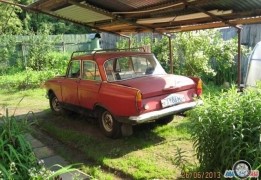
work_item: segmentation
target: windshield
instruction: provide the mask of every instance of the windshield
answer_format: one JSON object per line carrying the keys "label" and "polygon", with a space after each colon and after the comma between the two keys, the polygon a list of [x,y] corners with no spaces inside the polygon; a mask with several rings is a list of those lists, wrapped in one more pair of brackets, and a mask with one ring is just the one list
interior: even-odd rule
{"label": "windshield", "polygon": [[150,75],[155,75],[166,74],[166,73],[160,64],[155,57],[156,56],[150,55],[139,55],[135,56],[119,57],[111,59],[105,62],[104,67],[108,81],[113,81],[129,79],[145,76]]}

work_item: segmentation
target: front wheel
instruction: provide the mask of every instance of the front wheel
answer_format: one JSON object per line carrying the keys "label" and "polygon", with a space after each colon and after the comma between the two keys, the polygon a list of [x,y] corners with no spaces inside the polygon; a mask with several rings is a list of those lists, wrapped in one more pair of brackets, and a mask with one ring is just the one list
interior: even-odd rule
{"label": "front wheel", "polygon": [[52,93],[49,97],[49,102],[51,110],[57,115],[63,114],[62,113],[62,109],[63,111],[62,107],[61,107],[57,97],[53,94]]}
{"label": "front wheel", "polygon": [[99,121],[100,127],[104,135],[111,138],[117,138],[121,136],[121,123],[117,122],[113,116],[109,111],[105,110],[101,110],[99,113]]}

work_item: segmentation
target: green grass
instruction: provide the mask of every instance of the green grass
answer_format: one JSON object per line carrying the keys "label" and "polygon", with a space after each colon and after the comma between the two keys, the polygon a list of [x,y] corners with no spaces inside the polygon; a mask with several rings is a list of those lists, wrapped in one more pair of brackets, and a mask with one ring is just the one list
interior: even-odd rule
{"label": "green grass", "polygon": [[16,111],[16,114],[26,114],[30,111],[37,112],[35,111],[40,111],[44,110],[49,109],[49,105],[48,100],[45,96],[45,90],[43,89],[30,89],[32,90],[16,91],[12,92],[5,90],[0,90],[0,113],[4,114],[5,109],[8,108],[11,115],[12,114]]}
{"label": "green grass", "polygon": [[[108,138],[85,134],[86,132],[78,130],[78,127],[88,126],[88,122],[67,117],[68,118],[59,118],[54,121],[43,121],[40,126],[58,139],[81,150],[85,155],[88,158],[107,168],[112,169],[134,179],[151,179],[156,178],[169,179],[179,176],[181,171],[180,167],[176,166],[173,160],[175,157],[177,146],[187,152],[186,153],[190,162],[196,162],[188,129],[188,122],[186,119],[179,117],[175,118],[173,122],[164,126],[156,126],[155,124],[138,127],[133,136],[114,140]],[[94,128],[98,128],[95,125]]]}
{"label": "green grass", "polygon": [[[40,120],[39,127],[40,127],[54,137],[68,145],[80,150],[86,158],[94,162],[93,166],[86,164],[82,166],[82,170],[86,173],[98,179],[132,178],[133,179],[175,179],[179,177],[184,167],[179,162],[185,162],[185,166],[194,168],[198,165],[193,148],[189,130],[190,124],[186,117],[176,116],[170,124],[162,126],[158,126],[155,124],[149,124],[136,127],[132,136],[114,140],[104,137],[100,132],[98,126],[86,121],[86,117],[77,115],[61,117],[54,116],[50,113],[46,113],[46,116]],[[49,107],[48,99],[45,98],[45,89],[33,89],[35,90],[15,91],[11,92],[0,90],[0,107],[5,107],[12,108],[16,107],[20,100],[22,99],[17,109],[17,114],[26,113],[29,111],[39,112],[45,112]],[[210,95],[214,93],[218,94],[221,89],[211,86],[204,90],[204,95]],[[178,154],[180,150],[183,154]]]}

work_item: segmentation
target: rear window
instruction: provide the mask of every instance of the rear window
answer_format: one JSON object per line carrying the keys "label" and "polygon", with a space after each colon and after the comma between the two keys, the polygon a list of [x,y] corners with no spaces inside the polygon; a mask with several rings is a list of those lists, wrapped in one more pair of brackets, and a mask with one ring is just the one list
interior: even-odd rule
{"label": "rear window", "polygon": [[166,73],[160,64],[157,60],[153,55],[143,55],[141,56],[135,56],[119,57],[111,59],[105,62],[104,67],[108,81],[113,81],[129,79],[145,76],[154,74],[152,75],[166,74]]}

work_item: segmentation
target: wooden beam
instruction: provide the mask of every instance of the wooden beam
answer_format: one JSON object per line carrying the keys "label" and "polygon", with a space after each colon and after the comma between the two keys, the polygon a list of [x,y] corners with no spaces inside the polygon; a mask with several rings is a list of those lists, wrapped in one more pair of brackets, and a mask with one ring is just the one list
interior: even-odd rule
{"label": "wooden beam", "polygon": [[[207,11],[197,6],[191,5],[188,7],[194,10],[198,10],[196,11],[202,12],[209,16],[214,20],[219,21],[221,21],[230,26],[235,26],[233,27],[238,28],[234,25],[229,23],[230,22],[226,20],[221,17],[220,17],[209,11]],[[187,5],[188,5],[188,4],[187,0],[183,0],[184,4]]]}
{"label": "wooden beam", "polygon": [[32,7],[39,9],[43,9],[51,11],[52,10],[57,8],[58,7],[62,7],[67,4],[68,4],[66,0],[54,0],[56,1],[50,0],[39,0],[41,1],[36,1],[36,2],[28,6],[29,7],[31,8]]}
{"label": "wooden beam", "polygon": [[[186,6],[183,2],[183,0],[177,0],[174,2],[170,2],[154,6],[152,6],[148,8],[142,8],[134,11],[124,12],[113,12],[113,14],[120,14],[125,18],[131,18],[135,19],[137,17],[143,16],[143,18],[149,18],[153,12],[164,12],[171,9],[173,12],[178,9],[185,9],[186,7]],[[217,0],[198,0],[194,1],[188,2],[188,5],[203,5],[210,2],[215,1],[219,1]]]}
{"label": "wooden beam", "polygon": [[[172,27],[158,28],[159,31],[167,32],[171,33],[180,32],[188,31],[199,30],[215,28],[225,27],[228,25],[223,22],[216,22],[212,23],[200,24],[188,26],[180,26]],[[235,25],[246,24],[260,23],[261,21],[261,17],[257,17],[253,18],[247,18],[232,20],[228,22],[232,24],[235,26]]]}
{"label": "wooden beam", "polygon": [[[144,24],[150,24],[163,23],[170,22],[168,23],[180,21],[193,20],[204,18],[208,18],[210,16],[203,12],[196,12],[198,13],[193,13],[184,15],[174,16],[163,17],[151,18],[139,19],[138,18],[137,23]],[[207,12],[211,14],[212,14],[218,17],[218,16],[227,15],[225,14],[230,14],[233,12],[230,10],[226,11],[212,10]],[[218,19],[217,21],[222,21]]]}
{"label": "wooden beam", "polygon": [[104,29],[111,28],[117,28],[123,26],[128,26],[131,24],[127,23],[122,23],[116,22],[118,23],[109,23],[101,25],[98,26],[101,28],[106,28]]}

